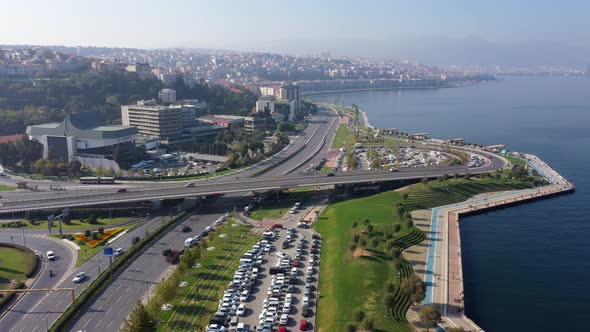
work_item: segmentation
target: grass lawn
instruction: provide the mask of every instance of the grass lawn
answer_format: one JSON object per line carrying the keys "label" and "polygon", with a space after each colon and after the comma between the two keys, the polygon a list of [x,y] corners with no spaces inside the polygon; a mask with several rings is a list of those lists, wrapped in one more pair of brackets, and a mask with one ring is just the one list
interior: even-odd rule
{"label": "grass lawn", "polygon": [[[405,313],[409,307],[409,300],[396,289],[395,297],[396,305],[392,314],[396,320],[385,315],[384,298],[384,283],[391,278],[398,288],[400,280],[398,272],[404,277],[413,274],[410,263],[403,259],[400,271],[396,271],[391,258],[384,246],[383,237],[375,236],[380,239],[378,247],[365,246],[367,256],[354,257],[349,249],[354,233],[363,232],[362,219],[369,218],[376,234],[392,230],[395,224],[400,224],[401,230],[394,235],[396,247],[406,249],[412,245],[421,242],[425,237],[424,233],[415,228],[408,228],[408,224],[400,219],[397,204],[400,203],[402,212],[435,207],[463,201],[478,193],[526,188],[527,184],[501,179],[484,178],[467,180],[463,179],[442,182],[432,181],[426,185],[420,183],[408,186],[396,191],[390,191],[367,197],[338,202],[329,206],[322,214],[313,227],[323,235],[324,242],[321,259],[317,321],[318,331],[345,331],[347,324],[353,323],[353,311],[358,308],[364,311],[373,322],[376,331],[412,331],[405,318]],[[355,220],[359,223],[356,229],[351,226]],[[403,200],[402,193],[408,193],[408,198]]]}
{"label": "grass lawn", "polygon": [[512,163],[516,165],[526,165],[527,163],[526,161],[520,158],[512,156],[506,155],[501,155]]}
{"label": "grass lawn", "polygon": [[[119,223],[126,222],[132,218],[126,217],[111,218],[113,219],[105,218],[98,218],[98,224],[93,225],[82,221],[77,219],[71,221],[71,225],[66,224],[62,224],[62,230],[72,230],[90,228],[96,228],[103,227],[111,225],[115,223]],[[33,226],[29,220],[25,222],[29,225],[24,229],[48,229],[47,221],[37,221]],[[59,222],[54,222],[52,230],[57,232],[59,229]]]}
{"label": "grass lawn", "polygon": [[274,200],[276,196],[271,195],[268,199],[259,204],[251,213],[249,217],[255,220],[274,219],[279,219],[287,213],[293,206],[297,202],[302,202],[307,194],[307,190],[298,190],[294,191],[290,191],[282,194],[278,203]]}
{"label": "grass lawn", "polygon": [[16,190],[16,187],[1,185],[0,186],[0,191],[9,191]]}
{"label": "grass lawn", "polygon": [[344,124],[339,124],[336,134],[332,142],[331,149],[339,149],[346,146],[353,146],[356,141],[355,138],[355,133],[349,128]]}
{"label": "grass lawn", "polygon": [[[104,245],[98,245],[93,248],[81,241],[71,240],[75,243],[81,248],[78,250],[78,254],[76,263],[76,267],[78,267],[88,260],[95,254],[103,250]],[[142,222],[137,222],[129,224],[119,227],[125,230],[129,231],[133,229],[138,226]],[[52,235],[56,238],[61,239],[60,235]],[[116,236],[120,233],[118,233],[113,236]]]}
{"label": "grass lawn", "polygon": [[[215,236],[208,246],[216,248],[210,252],[201,248],[201,258],[197,260],[201,267],[197,269],[191,269],[184,274],[180,276],[179,280],[188,282],[188,286],[184,288],[178,288],[176,296],[171,303],[174,307],[169,311],[160,311],[157,319],[164,322],[158,326],[159,331],[183,330],[200,331],[207,325],[210,318],[217,310],[218,301],[239,264],[239,259],[245,251],[249,250],[253,244],[260,239],[259,235],[251,232],[253,227],[239,224],[233,228],[231,219],[225,226],[220,228],[215,232]],[[228,236],[220,239],[219,234],[226,234]]]}
{"label": "grass lawn", "polygon": [[31,269],[33,264],[35,264],[35,255],[9,246],[0,246],[0,289],[4,289],[9,288],[12,279],[13,280],[24,281],[26,278],[25,274]]}

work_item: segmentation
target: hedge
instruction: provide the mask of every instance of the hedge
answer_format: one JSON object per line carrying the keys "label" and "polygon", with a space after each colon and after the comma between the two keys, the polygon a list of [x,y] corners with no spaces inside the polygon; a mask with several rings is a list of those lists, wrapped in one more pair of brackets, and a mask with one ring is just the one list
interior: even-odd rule
{"label": "hedge", "polygon": [[[0,243],[0,247],[15,249],[24,252],[27,261],[25,265],[28,266],[28,270],[25,271],[25,277],[29,278],[33,276],[36,272],[39,266],[39,257],[30,249],[26,247],[20,245],[14,244]],[[13,293],[7,293],[4,297],[0,298],[0,310],[3,310],[5,305],[17,294]],[[15,287],[11,287],[8,289],[20,289],[24,287],[24,283],[19,281]]]}
{"label": "hedge", "polygon": [[[66,330],[68,326],[79,314],[83,312],[84,306],[88,304],[98,294],[109,285],[110,275],[109,271],[105,271],[94,280],[90,284],[74,301],[54,323],[48,331],[53,332]],[[182,213],[178,216],[148,235],[112,263],[112,267],[113,275],[125,268],[127,263],[131,261],[135,256],[141,252],[144,247],[158,237],[161,233],[174,227],[176,223],[195,208],[190,208]]]}

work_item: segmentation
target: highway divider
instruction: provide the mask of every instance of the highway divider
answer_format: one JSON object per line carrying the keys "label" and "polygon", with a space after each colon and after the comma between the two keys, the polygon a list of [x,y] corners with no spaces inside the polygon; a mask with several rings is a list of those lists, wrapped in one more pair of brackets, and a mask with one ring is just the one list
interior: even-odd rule
{"label": "highway divider", "polygon": [[74,301],[53,324],[48,331],[55,332],[67,330],[68,327],[91,301],[110,284],[111,278],[111,274],[115,275],[120,272],[142,252],[145,247],[162,235],[162,233],[171,229],[182,219],[197,207],[193,207],[186,210],[151,233],[141,240],[122,255],[113,261],[112,266],[112,273],[108,270],[103,271],[97,278],[93,280],[90,284]]}

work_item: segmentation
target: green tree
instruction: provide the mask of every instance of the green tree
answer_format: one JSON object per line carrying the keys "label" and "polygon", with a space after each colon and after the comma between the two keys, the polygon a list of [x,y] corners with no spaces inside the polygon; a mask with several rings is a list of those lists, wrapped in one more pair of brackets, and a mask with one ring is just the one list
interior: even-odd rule
{"label": "green tree", "polygon": [[362,237],[359,241],[359,245],[362,247],[365,247],[367,243],[367,241],[363,238]]}
{"label": "green tree", "polygon": [[373,232],[374,228],[373,225],[369,224],[366,225],[366,230],[369,234]]}
{"label": "green tree", "polygon": [[361,323],[359,322],[363,321],[366,316],[364,312],[364,311],[358,309],[353,312],[353,318],[356,323]]}
{"label": "green tree", "polygon": [[402,197],[405,201],[408,197],[409,196],[408,193],[404,193],[403,192]]}
{"label": "green tree", "polygon": [[364,217],[366,218],[363,218],[363,223],[365,226],[371,223],[370,222],[370,221],[368,217]]}
{"label": "green tree", "polygon": [[376,237],[372,239],[371,242],[371,246],[375,248],[379,245],[379,241],[377,237]]}
{"label": "green tree", "polygon": [[394,292],[388,292],[384,297],[384,304],[387,311],[387,312],[391,314],[392,311],[395,306],[396,300],[395,302],[395,297],[392,293]]}
{"label": "green tree", "polygon": [[153,317],[149,313],[140,301],[138,301],[131,314],[128,319],[124,323],[122,330],[124,332],[145,332],[156,331],[156,323]]}
{"label": "green tree", "polygon": [[358,224],[357,225],[357,221],[353,221],[352,226],[352,228],[356,228]]}
{"label": "green tree", "polygon": [[403,294],[411,299],[412,303],[419,303],[423,301],[425,297],[426,287],[424,282],[421,278],[414,274],[409,277],[403,278],[400,285],[400,289]]}
{"label": "green tree", "polygon": [[98,224],[98,219],[96,215],[95,214],[91,214],[88,218],[87,221],[88,223],[93,225]]}
{"label": "green tree", "polygon": [[354,243],[350,243],[348,247],[351,253],[352,253],[357,249],[357,245]]}
{"label": "green tree", "polygon": [[401,225],[399,224],[395,224],[394,227],[394,232],[397,233],[401,231]]}
{"label": "green tree", "polygon": [[395,247],[391,249],[390,253],[393,259],[399,259],[399,258],[401,255],[401,250],[399,248]]}
{"label": "green tree", "polygon": [[427,306],[424,306],[420,309],[419,314],[420,319],[428,331],[431,327],[432,328],[436,327],[438,323],[441,318],[441,314],[431,305]]}

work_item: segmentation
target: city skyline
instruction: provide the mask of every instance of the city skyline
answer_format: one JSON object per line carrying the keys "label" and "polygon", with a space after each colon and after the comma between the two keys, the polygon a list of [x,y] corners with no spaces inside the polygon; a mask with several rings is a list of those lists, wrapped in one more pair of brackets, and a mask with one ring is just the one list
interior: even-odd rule
{"label": "city skyline", "polygon": [[[40,1],[14,2],[3,4],[4,12],[15,13],[0,20],[0,29],[11,32],[0,40],[4,44],[25,44],[151,48],[188,47],[279,51],[287,45],[286,40],[294,40],[309,50],[315,49],[319,43],[327,49],[340,40],[392,41],[401,44],[426,38],[476,38],[495,43],[528,43],[551,42],[580,47],[590,44],[590,24],[583,15],[590,9],[586,2],[574,0],[564,2],[556,12],[555,3],[548,1],[524,1],[517,3],[498,1],[491,3],[457,1],[441,3],[433,1],[417,4],[394,1],[383,3],[372,1],[361,5],[353,1],[298,2],[296,7],[264,1],[234,2],[230,1],[204,2],[176,1],[171,4],[153,0],[140,2],[132,1],[120,3],[108,0],[96,7],[89,8],[86,4],[67,1],[52,2],[51,7]],[[141,17],[150,19],[133,19],[133,12],[141,13]]]}

